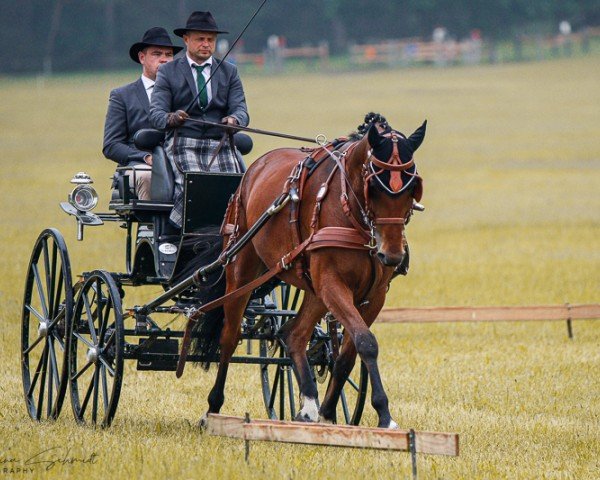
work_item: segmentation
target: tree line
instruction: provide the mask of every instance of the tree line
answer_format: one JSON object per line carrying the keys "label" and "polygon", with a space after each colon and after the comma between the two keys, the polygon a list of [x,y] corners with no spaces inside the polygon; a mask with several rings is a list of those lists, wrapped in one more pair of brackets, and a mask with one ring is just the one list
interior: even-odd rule
{"label": "tree line", "polygon": [[[282,35],[291,47],[327,41],[333,54],[344,53],[350,44],[411,37],[430,38],[434,28],[442,26],[457,39],[463,38],[476,29],[484,38],[497,40],[513,38],[520,34],[545,34],[556,33],[559,21],[568,20],[575,30],[600,24],[600,0],[456,0],[268,0],[242,39],[244,48],[248,52],[262,51],[269,35]],[[188,16],[194,10],[211,10],[221,28],[231,32],[226,38],[233,41],[260,4],[260,0],[202,0],[37,0],[0,0],[0,37],[3,47],[0,51],[0,73],[115,69],[132,66],[127,54],[129,46],[140,39],[144,31],[153,26],[164,26],[170,33],[174,28],[183,27]],[[183,42],[173,37],[178,45]]]}

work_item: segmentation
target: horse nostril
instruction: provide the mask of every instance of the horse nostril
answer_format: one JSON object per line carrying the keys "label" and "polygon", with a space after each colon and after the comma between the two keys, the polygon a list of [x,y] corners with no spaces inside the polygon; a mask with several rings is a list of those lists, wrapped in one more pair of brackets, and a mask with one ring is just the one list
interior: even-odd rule
{"label": "horse nostril", "polygon": [[401,263],[404,257],[404,254],[398,255],[387,255],[383,253],[379,252],[378,251],[377,255],[382,264],[386,266],[396,266]]}

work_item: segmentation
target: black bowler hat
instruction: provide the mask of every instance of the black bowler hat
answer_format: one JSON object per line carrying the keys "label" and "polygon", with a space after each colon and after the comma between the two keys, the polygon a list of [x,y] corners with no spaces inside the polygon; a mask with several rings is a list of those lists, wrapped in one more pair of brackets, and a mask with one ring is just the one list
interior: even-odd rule
{"label": "black bowler hat", "polygon": [[191,14],[187,21],[186,28],[179,28],[174,30],[174,34],[181,37],[188,31],[198,31],[220,33],[230,33],[219,29],[214,18],[210,12],[195,11]]}
{"label": "black bowler hat", "polygon": [[155,46],[172,48],[174,55],[183,49],[183,47],[173,45],[170,37],[165,29],[161,27],[153,27],[145,32],[141,42],[137,42],[130,47],[129,53],[131,58],[134,62],[139,63],[138,53],[145,48],[149,46]]}

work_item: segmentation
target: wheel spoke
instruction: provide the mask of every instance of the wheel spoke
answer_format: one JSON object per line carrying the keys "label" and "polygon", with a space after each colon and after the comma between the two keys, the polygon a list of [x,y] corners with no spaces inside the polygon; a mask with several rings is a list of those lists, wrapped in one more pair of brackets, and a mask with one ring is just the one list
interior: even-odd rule
{"label": "wheel spoke", "polygon": [[51,317],[55,316],[55,309],[57,305],[55,304],[56,297],[55,293],[56,293],[55,287],[57,286],[56,281],[57,259],[58,247],[55,241],[52,245],[51,267],[49,280],[48,287],[49,311]]}
{"label": "wheel spoke", "polygon": [[289,305],[289,300],[291,287],[288,285],[284,285],[282,288],[282,305],[283,309],[288,309]]}
{"label": "wheel spoke", "polygon": [[62,352],[65,352],[65,344],[62,338],[54,331],[53,333],[52,331],[53,338],[57,341],[60,348]]}
{"label": "wheel spoke", "polygon": [[79,418],[83,419],[84,414],[85,416],[85,411],[92,395],[92,391],[94,387],[94,379],[96,375],[94,374],[90,380],[90,384],[89,384],[81,405],[81,409],[79,411]]}
{"label": "wheel spoke", "polygon": [[48,246],[48,240],[46,237],[43,242],[43,254],[45,271],[46,289],[46,294],[49,302],[48,307],[48,316],[51,316],[52,310],[52,301],[53,291],[51,287],[52,280],[50,274],[51,274],[49,257]]}
{"label": "wheel spoke", "polygon": [[96,348],[95,345],[90,342],[80,334],[76,332],[73,332],[73,336],[75,337],[83,343],[89,348]]}
{"label": "wheel spoke", "polygon": [[54,317],[59,315],[60,301],[64,280],[63,273],[62,269],[61,268],[59,275],[59,277],[57,285],[55,291],[53,304],[54,308],[52,311]]}
{"label": "wheel spoke", "polygon": [[113,378],[115,375],[115,371],[108,361],[105,359],[103,355],[100,355],[99,358],[103,365],[108,371],[108,372]]}
{"label": "wheel spoke", "polygon": [[269,407],[268,405],[269,410],[273,410],[276,397],[277,388],[279,383],[280,370],[277,365],[276,367],[276,371],[274,379],[273,385],[270,396]]}
{"label": "wheel spoke", "polygon": [[46,320],[35,308],[30,305],[26,305],[25,308],[26,308],[37,317],[40,323],[42,323],[46,321]]}
{"label": "wheel spoke", "polygon": [[99,378],[100,366],[96,366],[94,373],[93,380],[93,392],[92,415],[92,421],[95,425],[97,422],[98,405],[99,385]]}
{"label": "wheel spoke", "polygon": [[280,377],[280,387],[279,396],[280,394],[279,403],[279,419],[284,421],[285,411],[285,379],[283,369],[285,367],[277,365],[277,369],[281,372]]}
{"label": "wheel spoke", "polygon": [[[97,294],[96,301],[96,316],[98,324],[98,333],[99,333],[102,325],[103,319],[103,307],[104,297],[102,293],[102,284],[100,278],[96,278],[96,290]],[[94,340],[97,345],[100,345],[100,341],[97,339],[102,337],[100,336]]]}
{"label": "wheel spoke", "polygon": [[114,331],[112,331],[110,336],[105,343],[103,347],[104,350],[107,350],[113,344],[115,340],[115,336],[116,332]]}
{"label": "wheel spoke", "polygon": [[50,340],[48,343],[49,347],[48,360],[49,367],[47,395],[48,395],[47,402],[47,417],[51,419],[52,409],[53,393],[52,386],[52,382],[54,374],[54,366],[51,360],[50,349]]}
{"label": "wheel spoke", "polygon": [[347,379],[347,384],[349,384],[354,390],[358,392],[359,390],[359,386],[350,378]]}
{"label": "wheel spoke", "polygon": [[[285,373],[286,367],[282,365],[278,365],[277,367],[280,372],[280,389],[279,393],[280,397],[280,403],[279,407],[280,412],[279,417],[280,420],[284,420],[285,416],[285,383],[286,378],[285,377]],[[280,345],[280,353],[279,358],[285,358],[286,354],[286,350],[283,345]]]}
{"label": "wheel spoke", "polygon": [[47,347],[45,346],[37,366],[36,371],[33,378],[29,390],[28,388],[27,396],[29,397],[31,396],[37,382],[37,381],[42,369],[42,365]]}
{"label": "wheel spoke", "polygon": [[54,373],[53,377],[55,382],[56,390],[59,391],[60,382],[58,366],[57,362],[55,349],[54,347],[52,338],[49,338],[48,344],[49,348],[49,353],[52,370],[50,370]]}
{"label": "wheel spoke", "polygon": [[295,400],[293,380],[292,371],[292,367],[286,367],[286,373],[288,385],[288,391],[290,407],[290,411],[291,419],[294,419],[296,413],[295,410]]}
{"label": "wheel spoke", "polygon": [[351,418],[345,393],[344,389],[343,391],[342,389],[341,396],[342,408],[343,410],[345,422],[346,424],[350,424]]}
{"label": "wheel spoke", "polygon": [[32,269],[34,273],[38,295],[39,296],[44,316],[44,320],[49,317],[48,309],[46,304],[46,300],[44,295],[43,290],[42,284],[39,272],[36,264],[32,264]]}
{"label": "wheel spoke", "polygon": [[71,381],[75,381],[79,379],[83,373],[85,373],[92,364],[93,366],[93,362],[90,361],[86,363],[86,364],[77,374],[71,377]]}
{"label": "wheel spoke", "polygon": [[83,291],[82,295],[87,315],[88,324],[91,337],[95,345],[97,343],[97,337],[93,321],[93,315],[91,309],[89,300],[86,293]]}
{"label": "wheel spoke", "polygon": [[292,310],[296,310],[299,299],[300,293],[301,293],[300,289],[296,289],[293,299],[292,304],[290,309]]}
{"label": "wheel spoke", "polygon": [[112,307],[112,299],[109,295],[105,308],[104,315],[103,315],[99,331],[98,344],[102,348],[104,341],[104,336],[106,332],[108,323],[108,319],[110,315],[110,311]]}
{"label": "wheel spoke", "polygon": [[106,376],[106,366],[104,363],[101,367],[101,369],[100,373],[102,377],[102,388],[103,400],[104,412],[108,412],[109,407],[108,388],[108,384]]}
{"label": "wheel spoke", "polygon": [[36,414],[36,419],[40,421],[43,404],[44,395],[46,378],[48,354],[48,350],[47,345],[43,352],[42,359],[42,365],[40,387],[39,395]]}
{"label": "wheel spoke", "polygon": [[23,355],[27,355],[45,338],[42,336],[38,336],[38,337],[23,353]]}

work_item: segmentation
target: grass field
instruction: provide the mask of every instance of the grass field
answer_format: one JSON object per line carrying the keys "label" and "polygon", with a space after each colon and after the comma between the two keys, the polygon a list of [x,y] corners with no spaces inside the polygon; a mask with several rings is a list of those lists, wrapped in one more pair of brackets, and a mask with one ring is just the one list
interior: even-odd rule
{"label": "grass field", "polygon": [[[447,69],[421,69],[338,75],[244,79],[253,126],[307,136],[323,132],[331,138],[351,132],[369,110],[384,113],[394,127],[409,134],[427,117],[429,132],[415,159],[425,180],[425,213],[415,215],[408,229],[413,263],[408,277],[394,281],[387,306],[502,305],[598,303],[600,286],[600,57],[595,57],[542,63]],[[124,270],[124,232],[113,225],[86,230],[84,243],[75,242],[75,223],[57,207],[66,198],[72,173],[83,170],[91,174],[103,199],[99,211],[105,211],[113,165],[101,155],[103,118],[110,89],[133,79],[135,74],[103,75],[33,79],[0,78],[0,165],[2,273],[0,284],[0,477],[53,478],[410,478],[410,460],[407,454],[254,443],[249,464],[244,463],[244,442],[205,436],[194,426],[204,409],[214,373],[189,368],[181,381],[171,373],[141,373],[128,364],[115,423],[108,431],[75,425],[68,400],[57,423],[36,424],[28,418],[22,396],[19,360],[20,310],[27,263],[35,238],[44,227],[56,226],[67,239],[74,274],[96,268]],[[394,418],[402,428],[459,432],[461,436],[460,458],[419,456],[420,479],[465,479],[516,478],[577,479],[600,478],[600,330],[594,321],[575,322],[575,340],[569,341],[563,323],[408,325],[374,326],[380,342],[380,363]],[[257,367],[233,366],[227,387],[224,413],[264,418]],[[29,474],[10,473],[37,452],[56,447],[53,453],[95,461],[70,465],[37,464]],[[254,156],[291,142],[255,136]],[[147,288],[127,295],[130,303],[147,300],[158,290]],[[369,406],[362,424],[377,423]]]}

